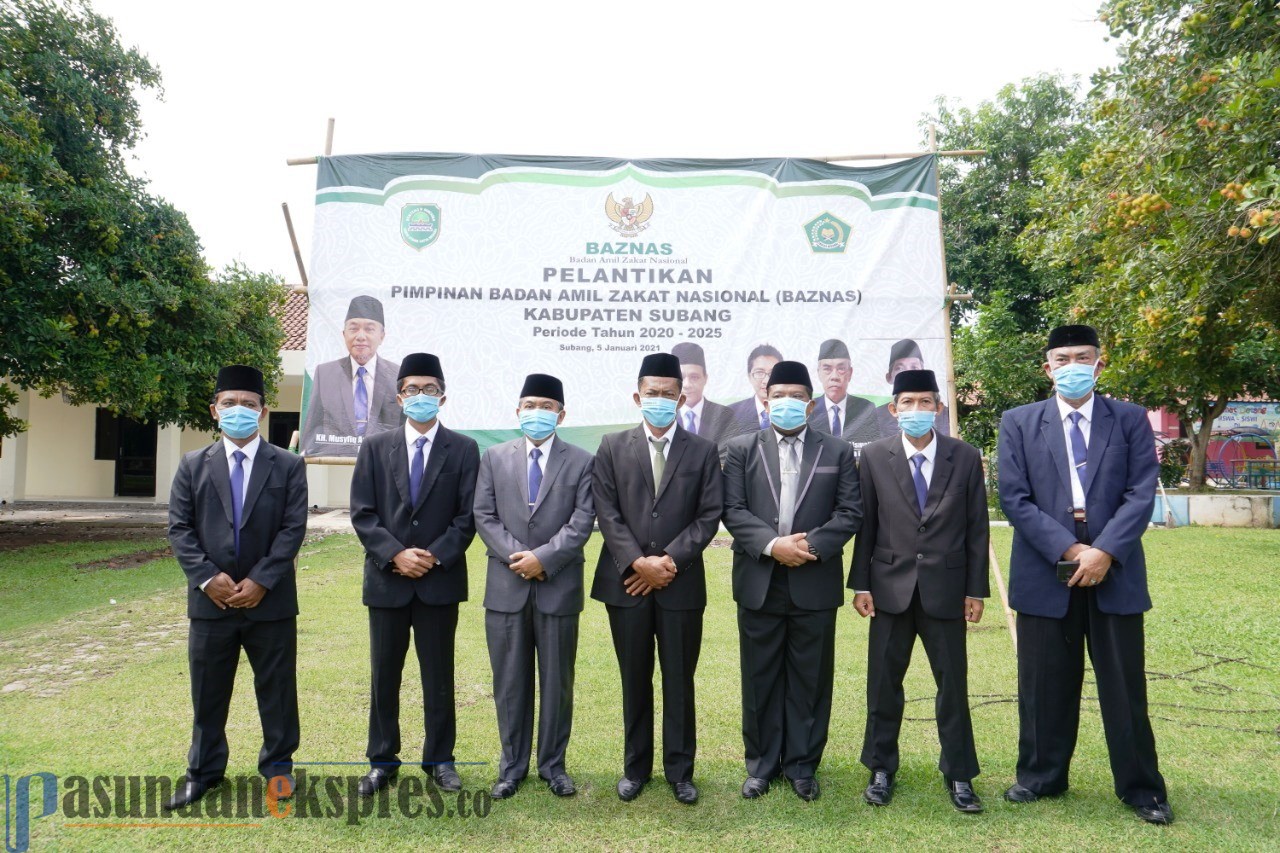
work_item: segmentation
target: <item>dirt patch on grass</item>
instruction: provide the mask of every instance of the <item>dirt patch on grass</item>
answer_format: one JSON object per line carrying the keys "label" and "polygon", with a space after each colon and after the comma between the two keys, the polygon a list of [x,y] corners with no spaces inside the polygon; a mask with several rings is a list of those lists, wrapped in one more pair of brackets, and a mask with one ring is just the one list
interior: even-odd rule
{"label": "dirt patch on grass", "polygon": [[40,544],[112,541],[135,541],[150,540],[164,536],[165,528],[164,524],[137,523],[96,523],[77,521],[4,521],[0,526],[0,551],[14,550]]}
{"label": "dirt patch on grass", "polygon": [[113,557],[74,565],[78,571],[85,573],[103,570],[123,570],[137,567],[173,555],[168,546],[159,548],[139,551]]}

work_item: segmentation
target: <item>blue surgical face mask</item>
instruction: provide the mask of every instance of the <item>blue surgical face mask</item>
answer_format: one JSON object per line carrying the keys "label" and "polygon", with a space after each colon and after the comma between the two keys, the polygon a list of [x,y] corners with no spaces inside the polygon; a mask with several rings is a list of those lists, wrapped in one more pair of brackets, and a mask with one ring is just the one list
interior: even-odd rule
{"label": "blue surgical face mask", "polygon": [[770,422],[778,429],[790,431],[798,428],[805,424],[807,416],[808,401],[791,398],[768,399]]}
{"label": "blue surgical face mask", "polygon": [[253,435],[259,428],[259,418],[261,413],[246,407],[237,405],[218,411],[218,425],[221,432],[226,436],[233,439],[246,439]]}
{"label": "blue surgical face mask", "polygon": [[520,428],[529,439],[537,441],[547,438],[555,431],[558,423],[559,413],[543,409],[528,409],[519,411]]}
{"label": "blue surgical face mask", "polygon": [[1094,374],[1095,364],[1070,363],[1054,369],[1052,375],[1058,392],[1064,399],[1075,400],[1085,397],[1093,390],[1096,380]]}
{"label": "blue surgical face mask", "polygon": [[662,397],[646,397],[641,399],[641,409],[644,419],[655,428],[661,429],[670,426],[676,417],[677,409],[677,401]]}
{"label": "blue surgical face mask", "polygon": [[406,398],[402,405],[403,410],[408,418],[419,423],[428,423],[437,417],[439,410],[439,398],[420,393],[412,397]]}
{"label": "blue surgical face mask", "polygon": [[931,411],[901,411],[896,414],[899,425],[904,433],[913,438],[919,438],[925,436],[934,426],[937,412]]}

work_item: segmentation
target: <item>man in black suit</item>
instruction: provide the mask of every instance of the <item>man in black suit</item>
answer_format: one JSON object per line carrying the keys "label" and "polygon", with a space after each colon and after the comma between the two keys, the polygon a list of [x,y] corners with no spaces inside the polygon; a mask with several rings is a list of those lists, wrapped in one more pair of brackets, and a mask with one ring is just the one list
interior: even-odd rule
{"label": "man in black suit", "polygon": [[377,352],[386,337],[383,305],[373,296],[362,295],[354,298],[349,305],[343,328],[343,340],[349,355],[318,365],[311,386],[309,402],[300,438],[304,456],[355,456],[363,437],[383,431],[399,429],[402,421],[400,406],[397,402],[395,377],[400,365],[377,356]]}
{"label": "man in black suit", "polygon": [[486,637],[493,674],[493,689],[502,748],[498,777],[490,793],[495,800],[512,797],[527,774],[533,737],[535,653],[541,696],[538,738],[538,772],[557,796],[571,796],[577,790],[564,765],[572,721],[575,662],[583,600],[584,545],[593,530],[592,455],[554,435],[565,415],[563,383],[547,374],[529,374],[521,390],[516,410],[523,436],[490,448],[481,459],[475,499],[475,524],[489,555],[484,601]]}
{"label": "man in black suit", "polygon": [[623,802],[636,799],[651,775],[654,755],[653,716],[653,680],[655,639],[662,671],[664,772],[679,803],[694,804],[699,794],[692,781],[696,743],[694,676],[700,651],[706,591],[702,552],[717,532],[722,511],[722,486],[716,445],[679,427],[675,416],[682,400],[680,361],[672,354],[654,353],[643,359],[634,400],[644,419],[639,427],[604,436],[596,456],[592,494],[603,541],[592,588],[591,597],[606,603],[615,650],[621,671],[625,744],[625,772],[616,789]]}
{"label": "man in black suit", "polygon": [[739,433],[749,433],[766,429],[768,425],[768,414],[764,402],[767,395],[767,383],[772,367],[782,359],[782,355],[778,349],[766,343],[754,348],[749,355],[747,363],[747,376],[754,393],[747,398],[728,405],[736,421]]}
{"label": "man in black suit", "polygon": [[875,407],[869,400],[847,394],[852,375],[850,351],[841,339],[829,339],[821,344],[818,359],[818,375],[824,391],[809,417],[809,423],[815,430],[841,437],[854,447],[856,457],[863,445],[880,437],[875,417]]}
{"label": "man in black suit", "polygon": [[808,369],[799,362],[782,361],[775,365],[768,381],[768,405],[772,428],[729,442],[724,467],[725,525],[733,536],[733,593],[738,605],[743,698],[742,726],[748,776],[741,793],[748,800],[763,795],[774,777],[784,774],[801,800],[812,801],[820,796],[816,773],[827,740],[832,702],[836,616],[843,601],[843,548],[860,527],[861,505],[853,450],[848,444],[808,428],[806,420],[814,404]]}
{"label": "man in black suit", "polygon": [[[891,347],[888,370],[885,376],[886,383],[892,388],[896,375],[905,370],[921,370],[925,369],[920,348],[913,339],[903,339],[898,341]],[[889,411],[889,402],[876,408],[877,422],[881,438],[885,438],[902,434],[897,418]],[[935,430],[939,435],[950,435],[949,411],[944,402],[940,402],[936,417]]]}
{"label": "man in black suit", "polygon": [[306,532],[308,486],[302,459],[263,441],[258,428],[266,410],[263,374],[247,365],[220,369],[210,410],[222,433],[221,440],[185,455],[176,472],[170,495],[168,536],[173,552],[188,581],[189,655],[194,721],[187,775],[164,808],[176,809],[200,799],[208,789],[222,781],[229,753],[225,729],[240,653],[243,648],[251,667],[264,740],[259,756],[259,771],[269,779],[284,776],[288,785],[272,787],[277,794],[292,794],[292,758],[300,740],[296,675],[297,654],[295,560]]}
{"label": "man in black suit", "polygon": [[678,415],[681,425],[692,434],[701,436],[715,443],[722,449],[728,439],[740,433],[741,429],[729,407],[706,400],[704,393],[708,378],[703,348],[697,343],[683,342],[673,346],[672,353],[679,359],[683,378],[683,391],[686,402],[680,407]]}
{"label": "man in black suit", "polygon": [[474,536],[473,503],[480,456],[476,442],[439,424],[438,411],[446,401],[443,371],[436,355],[413,352],[402,361],[397,379],[398,397],[406,415],[405,427],[369,436],[361,446],[352,477],[350,508],[352,524],[365,550],[363,602],[369,609],[372,680],[367,754],[372,768],[359,782],[359,794],[369,796],[392,781],[398,773],[400,748],[399,705],[402,672],[412,631],[423,687],[426,729],[422,765],[442,791],[460,791],[461,782],[455,768],[456,710],[454,700],[454,645],[459,603],[468,597],[466,551]]}
{"label": "man in black suit", "polygon": [[899,764],[898,738],[904,709],[903,681],[917,636],[922,642],[938,688],[935,710],[942,751],[939,767],[954,808],[973,814],[984,808],[971,783],[979,772],[967,694],[966,622],[979,622],[988,588],[989,523],[981,456],[969,443],[937,434],[933,424],[941,401],[933,371],[901,371],[894,381],[892,410],[902,426],[902,434],[864,446],[858,469],[867,518],[857,539],[849,585],[855,592],[854,607],[862,617],[872,617],[868,645],[868,710],[861,761],[872,773],[864,797],[870,805],[889,805]]}

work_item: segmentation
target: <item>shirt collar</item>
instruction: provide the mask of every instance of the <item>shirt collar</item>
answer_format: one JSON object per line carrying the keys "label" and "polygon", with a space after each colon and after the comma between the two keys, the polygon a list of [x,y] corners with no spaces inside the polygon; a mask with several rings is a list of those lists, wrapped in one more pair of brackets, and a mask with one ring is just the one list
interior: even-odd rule
{"label": "shirt collar", "polygon": [[798,433],[791,436],[785,436],[778,432],[776,428],[773,429],[776,438],[779,444],[786,438],[796,438],[799,445],[803,446],[808,432],[807,425]]}
{"label": "shirt collar", "polygon": [[1078,409],[1071,406],[1059,395],[1054,394],[1061,421],[1066,422],[1070,414],[1077,411],[1081,414],[1084,421],[1088,423],[1092,422],[1092,413],[1096,396],[1094,392]]}
{"label": "shirt collar", "polygon": [[376,372],[377,356],[373,355],[366,364],[360,365],[353,357],[349,356],[352,372],[351,374],[354,379],[357,375],[358,369],[363,366],[370,380],[372,380]]}
{"label": "shirt collar", "polygon": [[[415,445],[416,440],[424,434],[420,433],[413,425],[412,421],[406,419],[404,427],[405,435],[407,444],[410,449],[416,450]],[[428,440],[427,445],[433,447],[440,424],[437,417],[435,425],[429,430],[425,434]]]}
{"label": "shirt collar", "polygon": [[927,462],[932,463],[936,455],[938,445],[936,429],[931,432],[930,441],[923,450],[918,449],[910,443],[909,439],[905,432],[901,434],[901,440],[908,460],[917,453],[923,454]]}
{"label": "shirt collar", "polygon": [[706,401],[704,397],[699,400],[699,403],[693,406],[688,406],[688,405],[681,407],[681,413],[685,413],[690,411],[694,412],[698,419],[701,420],[703,407]]}
{"label": "shirt collar", "polygon": [[680,429],[678,418],[673,427],[669,429],[661,436],[656,435],[647,421],[642,418],[641,425],[648,438],[668,441],[668,445],[674,439],[676,430]]}
{"label": "shirt collar", "polygon": [[526,451],[525,453],[527,459],[536,447],[542,451],[543,458],[547,458],[556,438],[554,432],[540,445],[535,446],[531,440],[526,435],[525,440]]}
{"label": "shirt collar", "polygon": [[254,460],[261,445],[261,434],[259,433],[247,444],[242,448],[237,446],[227,437],[223,436],[224,451],[228,460],[232,461],[232,456],[235,451],[239,451],[245,454],[249,463]]}

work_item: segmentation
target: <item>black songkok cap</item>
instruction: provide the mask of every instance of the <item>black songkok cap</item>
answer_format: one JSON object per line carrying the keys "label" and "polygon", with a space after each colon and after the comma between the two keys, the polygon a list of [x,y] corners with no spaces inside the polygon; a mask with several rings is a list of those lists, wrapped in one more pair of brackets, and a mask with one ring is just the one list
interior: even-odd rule
{"label": "black songkok cap", "polygon": [[775,385],[800,385],[805,387],[812,393],[813,387],[808,369],[804,364],[794,361],[780,361],[773,366],[768,382],[767,387]]}
{"label": "black songkok cap", "polygon": [[821,344],[818,359],[820,360],[843,359],[850,359],[850,353],[844,341],[837,339],[828,339]]}
{"label": "black songkok cap", "polygon": [[1053,350],[1061,347],[1082,346],[1092,346],[1100,348],[1099,338],[1095,329],[1087,325],[1064,325],[1051,330],[1048,337],[1047,350]]}
{"label": "black songkok cap", "polygon": [[667,353],[653,353],[646,356],[643,360],[639,371],[638,378],[648,377],[665,378],[672,378],[683,381],[683,377],[680,367],[680,361],[675,355]]}
{"label": "black songkok cap", "polygon": [[934,372],[930,370],[905,370],[898,373],[894,379],[892,392],[894,396],[907,392],[928,392],[939,393]]}
{"label": "black songkok cap", "polygon": [[555,400],[563,406],[565,402],[562,381],[555,377],[545,374],[533,373],[526,377],[519,396],[522,399],[526,397],[537,397]]}
{"label": "black songkok cap", "polygon": [[674,346],[671,353],[678,359],[680,364],[696,365],[706,369],[705,357],[703,348],[699,344],[688,342],[683,342]]}
{"label": "black songkok cap", "polygon": [[361,295],[351,300],[345,320],[350,320],[354,318],[374,320],[385,326],[383,307],[380,301],[371,296]]}
{"label": "black songkok cap", "polygon": [[232,365],[221,368],[218,372],[216,380],[215,394],[226,390],[243,391],[248,391],[256,393],[265,400],[265,391],[263,374],[254,367],[242,365]]}
{"label": "black songkok cap", "polygon": [[411,353],[402,360],[397,378],[397,382],[408,376],[429,376],[434,377],[438,380],[445,381],[439,359],[435,355],[427,353]]}
{"label": "black songkok cap", "polygon": [[903,339],[894,344],[890,352],[888,369],[892,370],[893,366],[898,360],[908,358],[914,358],[922,360],[922,355],[918,345],[913,339]]}

